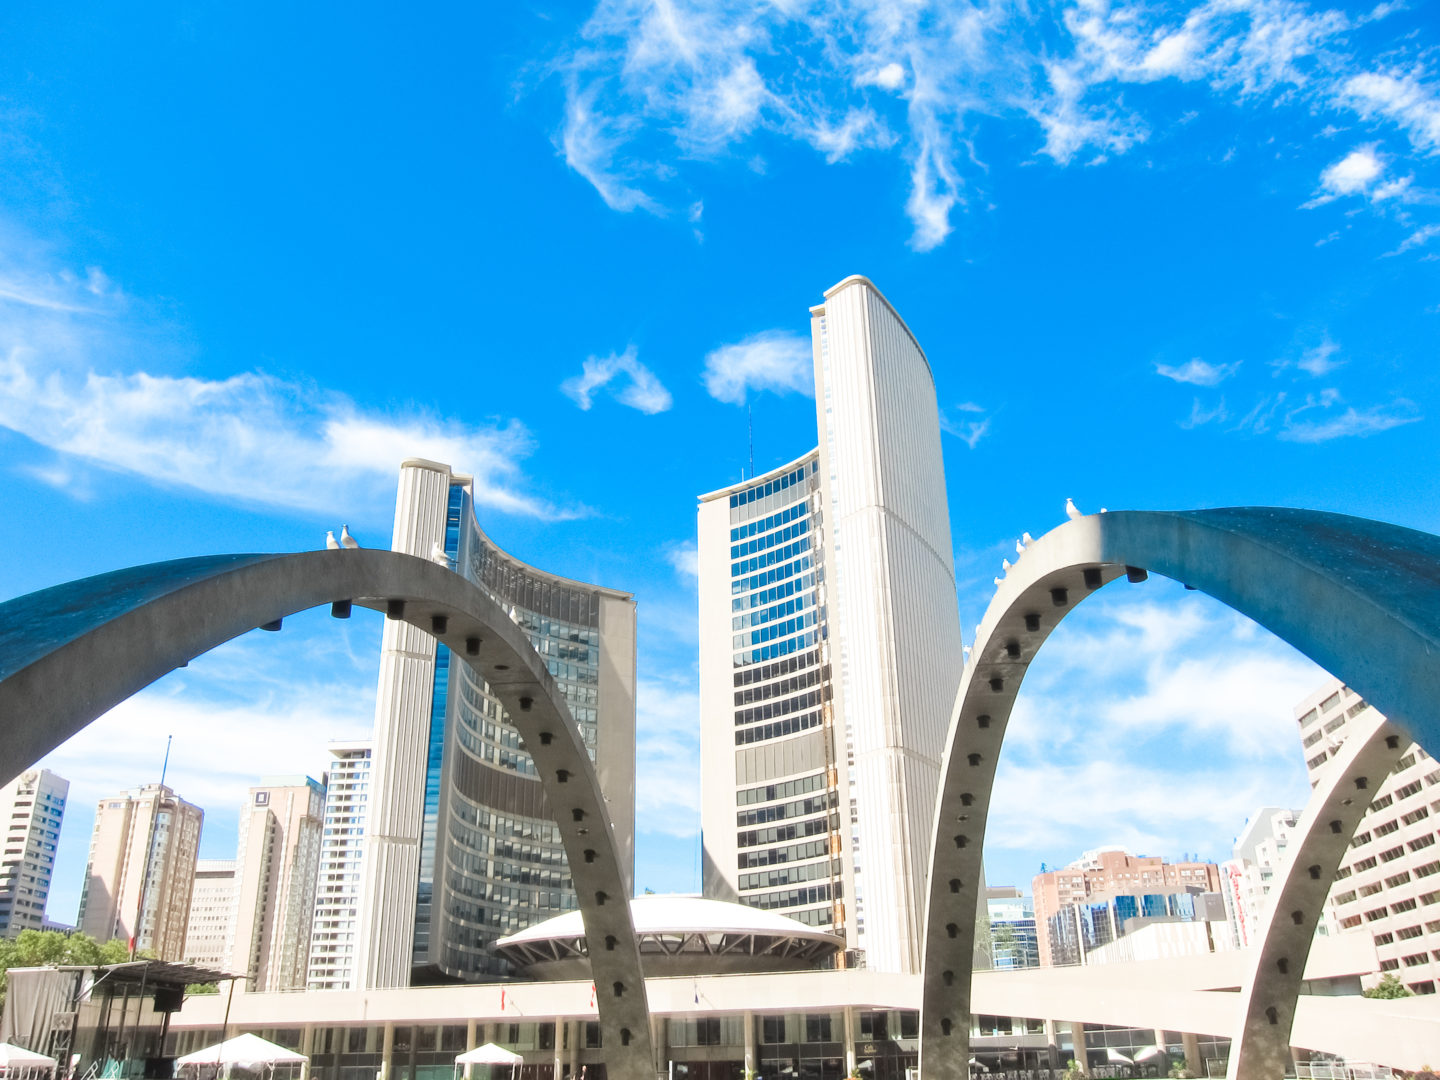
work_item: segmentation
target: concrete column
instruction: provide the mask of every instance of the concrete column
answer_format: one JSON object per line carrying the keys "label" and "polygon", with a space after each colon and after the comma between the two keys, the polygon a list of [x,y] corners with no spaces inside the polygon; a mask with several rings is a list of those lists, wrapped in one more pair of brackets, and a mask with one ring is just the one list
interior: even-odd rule
{"label": "concrete column", "polygon": [[301,1066],[300,1080],[309,1080],[310,1074],[310,1058],[313,1052],[312,1044],[313,1040],[314,1024],[302,1024],[299,1052],[304,1055],[306,1059]]}
{"label": "concrete column", "polygon": [[553,1080],[562,1080],[564,1068],[564,1038],[565,1022],[557,1017],[554,1022],[553,1055]]}
{"label": "concrete column", "polygon": [[857,1062],[855,1046],[856,1042],[856,1020],[854,1007],[846,1006],[843,1012],[844,1040],[846,1077],[856,1074],[857,1069]]}
{"label": "concrete column", "polygon": [[[477,1032],[477,1021],[473,1018],[467,1019],[466,1046],[467,1051],[477,1048],[479,1044],[476,1040]],[[463,1068],[464,1080],[471,1080],[473,1065],[467,1063]]]}
{"label": "concrete column", "polygon": [[1056,1021],[1047,1018],[1044,1022],[1044,1033],[1047,1041],[1048,1067],[1053,1070],[1060,1069],[1058,1027]]}
{"label": "concrete column", "polygon": [[392,1064],[394,1044],[394,1022],[386,1022],[383,1028],[382,1059],[378,1080],[390,1080],[392,1073]]}
{"label": "concrete column", "polygon": [[666,1018],[652,1014],[650,1019],[652,1048],[655,1054],[655,1072],[657,1076],[668,1076],[669,1070],[670,1050],[667,1037],[668,1027]]}
{"label": "concrete column", "polygon": [[1181,1036],[1185,1059],[1186,1068],[1198,1077],[1204,1076],[1204,1063],[1201,1057],[1198,1041],[1198,1037],[1195,1033],[1183,1032]]}
{"label": "concrete column", "polygon": [[754,1013],[747,1011],[743,1014],[744,1034],[744,1067],[746,1079],[754,1075],[756,1067],[755,1046]]}
{"label": "concrete column", "polygon": [[1072,1038],[1072,1046],[1074,1058],[1083,1075],[1088,1076],[1090,1075],[1086,1051],[1085,1034],[1085,1026],[1083,1022],[1071,1021],[1069,1025]]}
{"label": "concrete column", "polygon": [[576,1020],[569,1022],[568,1027],[570,1035],[569,1040],[569,1061],[570,1073],[572,1080],[578,1080],[579,1072],[579,1057],[580,1047],[584,1037],[584,1020]]}

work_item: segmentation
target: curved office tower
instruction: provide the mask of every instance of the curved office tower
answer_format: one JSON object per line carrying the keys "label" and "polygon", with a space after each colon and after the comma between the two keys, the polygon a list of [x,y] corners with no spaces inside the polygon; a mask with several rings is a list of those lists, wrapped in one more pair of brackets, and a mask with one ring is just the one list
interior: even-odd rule
{"label": "curved office tower", "polygon": [[928,361],[904,322],[870,281],[857,275],[834,286],[811,314],[820,446],[788,466],[702,497],[698,512],[705,891],[842,931],[854,960],[877,970],[915,972],[921,967],[924,883],[943,742],[963,664],[936,396]]}
{"label": "curved office tower", "polygon": [[[357,984],[364,988],[442,981],[487,979],[508,973],[508,964],[488,947],[498,938],[578,906],[558,832],[531,759],[487,685],[428,635],[402,622],[386,621],[377,702],[371,797],[358,940]],[[412,458],[402,464],[392,549],[428,558],[439,542],[455,568],[502,604],[547,662],[584,734],[607,798],[628,881],[633,872],[634,801],[635,611],[632,595],[551,575],[509,556],[490,541],[475,520],[470,477],[453,474],[447,466]]]}

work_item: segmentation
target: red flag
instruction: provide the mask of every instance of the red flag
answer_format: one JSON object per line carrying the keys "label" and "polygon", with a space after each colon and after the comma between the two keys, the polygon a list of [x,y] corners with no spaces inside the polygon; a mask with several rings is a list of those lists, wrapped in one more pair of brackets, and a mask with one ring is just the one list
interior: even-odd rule
{"label": "red flag", "polygon": [[592,986],[590,998],[590,1007],[594,1009],[595,1005],[596,992],[595,985],[592,981]]}
{"label": "red flag", "polygon": [[502,988],[500,998],[500,1011],[504,1012],[506,1008],[506,992],[504,988]]}

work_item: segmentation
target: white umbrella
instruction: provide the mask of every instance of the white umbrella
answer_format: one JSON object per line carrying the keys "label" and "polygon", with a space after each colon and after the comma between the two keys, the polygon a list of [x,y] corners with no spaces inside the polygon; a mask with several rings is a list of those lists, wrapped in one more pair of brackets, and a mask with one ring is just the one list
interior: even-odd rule
{"label": "white umbrella", "polygon": [[1147,1061],[1156,1057],[1164,1056],[1166,1052],[1163,1048],[1157,1045],[1153,1045],[1143,1049],[1136,1053],[1135,1058],[1135,1062]]}
{"label": "white umbrella", "polygon": [[1116,1064],[1134,1064],[1134,1061],[1114,1048],[1107,1048],[1106,1055],[1109,1062]]}

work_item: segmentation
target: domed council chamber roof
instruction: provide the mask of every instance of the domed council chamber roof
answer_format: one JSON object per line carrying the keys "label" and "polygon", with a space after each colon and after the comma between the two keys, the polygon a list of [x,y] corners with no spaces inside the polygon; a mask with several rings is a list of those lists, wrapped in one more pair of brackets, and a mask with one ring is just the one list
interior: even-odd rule
{"label": "domed council chamber roof", "polygon": [[[630,900],[631,914],[647,975],[688,975],[797,970],[824,966],[845,945],[842,938],[781,915],[743,905],[691,896],[647,894]],[[534,925],[498,941],[494,947],[524,974],[539,979],[581,979],[589,977],[582,914],[575,910]]]}

